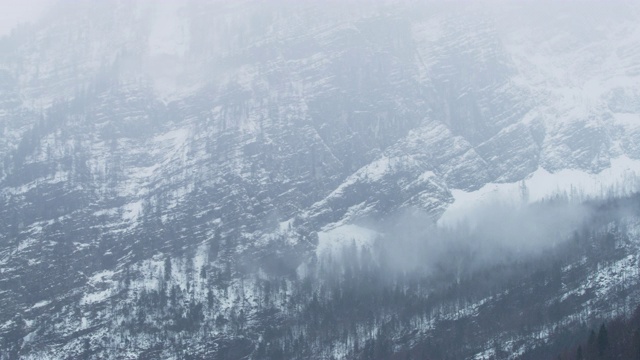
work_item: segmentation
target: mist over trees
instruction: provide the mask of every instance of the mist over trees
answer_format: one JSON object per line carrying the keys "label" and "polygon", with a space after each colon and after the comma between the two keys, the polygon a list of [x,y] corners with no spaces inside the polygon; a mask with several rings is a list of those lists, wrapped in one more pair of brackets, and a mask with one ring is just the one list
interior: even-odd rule
{"label": "mist over trees", "polygon": [[[320,354],[329,358],[335,354],[358,359],[452,359],[465,358],[483,347],[489,334],[502,333],[515,338],[523,336],[520,345],[497,338],[486,359],[499,358],[518,350],[524,359],[536,359],[559,352],[565,344],[578,340],[587,326],[601,323],[603,314],[594,307],[591,311],[574,313],[575,306],[591,297],[587,294],[562,295],[583,281],[585,275],[619,261],[636,242],[627,237],[628,216],[638,216],[638,196],[576,205],[562,200],[533,205],[533,210],[521,210],[528,214],[556,208],[558,212],[578,211],[580,220],[565,235],[532,251],[518,246],[508,248],[508,238],[518,243],[517,232],[495,242],[501,247],[489,251],[492,256],[480,256],[473,232],[466,227],[442,229],[434,225],[422,227],[423,233],[407,232],[413,242],[431,237],[443,242],[437,253],[426,257],[433,245],[417,248],[416,263],[409,257],[407,266],[398,265],[399,253],[389,254],[389,241],[408,226],[386,234],[370,247],[347,246],[334,256],[329,255],[295,263],[288,262],[294,255],[284,247],[278,258],[239,259],[226,251],[224,235],[218,235],[207,245],[209,260],[199,268],[192,262],[193,256],[157,259],[157,275],[145,280],[145,268],[127,267],[119,290],[96,314],[118,331],[113,343],[79,334],[82,346],[74,356],[81,358],[101,357],[121,342],[126,347],[144,346],[143,356],[153,357],[173,355],[186,359],[212,356],[223,360],[249,356],[262,359],[303,358]],[[621,315],[630,314],[638,303],[630,294],[637,291],[638,265],[619,286],[623,293],[607,300],[606,311]],[[16,319],[13,328],[4,339],[3,346],[16,354],[20,346],[36,346],[15,341],[23,336],[22,320]],[[545,344],[543,339],[537,344],[524,341],[532,332],[553,332],[552,339],[566,339]],[[229,306],[222,305],[226,298],[236,299]],[[431,332],[425,339],[422,334],[427,328]],[[589,348],[582,351],[587,356],[593,352]],[[553,236],[542,231],[539,236]]]}
{"label": "mist over trees", "polygon": [[561,246],[570,239],[572,233],[592,217],[593,210],[582,202],[561,197],[556,197],[539,203],[527,204],[490,203],[459,219],[455,223],[437,224],[427,215],[411,209],[391,216],[384,221],[375,223],[364,221],[363,224],[377,230],[381,235],[376,240],[373,251],[390,271],[422,271],[426,273],[435,268],[443,266],[439,262],[445,261],[451,264],[458,263],[460,273],[471,273],[486,266],[524,260]]}

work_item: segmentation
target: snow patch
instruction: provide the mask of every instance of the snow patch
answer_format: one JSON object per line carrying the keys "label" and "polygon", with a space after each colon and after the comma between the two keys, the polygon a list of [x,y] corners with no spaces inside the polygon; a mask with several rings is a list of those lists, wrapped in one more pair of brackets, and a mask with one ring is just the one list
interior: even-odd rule
{"label": "snow patch", "polygon": [[104,270],[93,275],[90,279],[90,283],[93,284],[100,282],[113,282],[112,277],[115,275],[114,271],[108,270]]}
{"label": "snow patch", "polygon": [[34,309],[40,308],[46,306],[51,303],[51,301],[43,300],[42,300],[33,305],[31,308]]}
{"label": "snow patch", "polygon": [[106,300],[113,295],[116,282],[113,279],[114,271],[108,270],[104,270],[93,275],[89,278],[87,283],[88,287],[94,290],[98,288],[102,289],[92,293],[86,292],[80,302],[81,305],[84,305],[102,302]]}
{"label": "snow patch", "polygon": [[142,201],[136,201],[138,202],[133,202],[123,206],[123,220],[127,221],[128,222],[136,222],[138,218],[142,213],[143,209],[143,206]]}
{"label": "snow patch", "polygon": [[294,219],[295,218],[291,218],[291,219],[279,223],[279,230],[282,232],[286,232],[290,230],[292,228]]}
{"label": "snow patch", "polygon": [[490,183],[475,191],[468,192],[463,190],[455,189],[451,191],[455,201],[450,205],[438,221],[439,225],[452,225],[463,220],[483,208],[496,204],[519,205],[544,200],[560,195],[577,200],[615,195],[630,194],[640,189],[640,160],[629,159],[626,155],[611,161],[611,167],[595,174],[581,170],[571,169],[564,169],[555,173],[551,173],[541,167],[522,181],[514,183]]}
{"label": "snow patch", "polygon": [[178,130],[173,130],[161,135],[155,137],[154,142],[162,143],[163,142],[171,142],[174,148],[178,148],[185,144],[188,138],[189,134],[189,129],[176,129]]}
{"label": "snow patch", "polygon": [[113,290],[109,289],[105,290],[101,291],[84,295],[80,302],[81,305],[86,305],[90,304],[103,302],[108,299],[111,295]]}

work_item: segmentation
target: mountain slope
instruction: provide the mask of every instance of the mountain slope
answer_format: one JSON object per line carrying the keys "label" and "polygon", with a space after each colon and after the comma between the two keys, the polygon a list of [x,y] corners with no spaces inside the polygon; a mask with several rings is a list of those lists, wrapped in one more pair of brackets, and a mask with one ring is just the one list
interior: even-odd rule
{"label": "mountain slope", "polygon": [[[287,324],[305,313],[301,309],[320,285],[293,290],[314,260],[318,243],[333,238],[328,233],[396,219],[401,214],[425,214],[430,221],[444,216],[453,222],[467,215],[464,200],[482,198],[490,189],[506,189],[507,196],[536,201],[558,193],[628,194],[636,190],[640,153],[637,143],[640,120],[640,31],[634,19],[639,7],[622,3],[606,8],[556,4],[545,9],[511,5],[486,7],[480,5],[395,2],[368,4],[350,2],[343,8],[318,3],[200,2],[182,4],[129,1],[112,3],[56,4],[37,22],[0,39],[0,145],[0,331],[6,338],[7,357],[94,356],[94,344],[104,350],[130,340],[126,351],[136,357],[168,355],[173,349],[154,349],[169,338],[199,346],[197,354],[262,357],[259,346],[270,324]],[[622,180],[606,179],[600,189],[564,181],[567,173],[600,179],[624,173]],[[372,227],[353,235],[358,243],[372,242]],[[186,331],[199,332],[202,343],[189,342]],[[538,186],[541,179],[563,187]],[[348,356],[334,348],[333,357]],[[318,342],[307,351],[325,348]],[[331,357],[323,352],[306,356]]]}

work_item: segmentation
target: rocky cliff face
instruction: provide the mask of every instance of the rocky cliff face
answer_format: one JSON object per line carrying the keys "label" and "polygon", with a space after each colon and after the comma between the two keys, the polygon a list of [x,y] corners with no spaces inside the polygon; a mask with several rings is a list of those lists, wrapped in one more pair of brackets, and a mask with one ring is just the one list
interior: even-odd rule
{"label": "rocky cliff face", "polygon": [[[629,159],[629,172],[640,171],[640,92],[640,29],[634,20],[639,8],[626,4],[585,7],[557,4],[544,9],[512,4],[487,8],[478,5],[390,2],[367,4],[357,1],[338,6],[317,3],[213,2],[192,3],[128,1],[56,4],[41,20],[0,39],[0,159],[0,330],[23,340],[11,346],[12,354],[58,357],[76,350],[85,335],[109,337],[109,302],[127,303],[136,296],[121,293],[122,288],[156,289],[162,279],[185,290],[188,299],[204,299],[211,282],[228,284],[232,290],[216,290],[217,314],[225,314],[239,298],[235,274],[262,264],[268,273],[298,268],[317,246],[319,232],[353,222],[378,220],[406,210],[418,210],[437,220],[462,191],[470,193],[490,183],[516,183],[542,168],[552,174],[568,169],[594,175],[610,167],[613,159]],[[178,269],[167,275],[165,258]]]}

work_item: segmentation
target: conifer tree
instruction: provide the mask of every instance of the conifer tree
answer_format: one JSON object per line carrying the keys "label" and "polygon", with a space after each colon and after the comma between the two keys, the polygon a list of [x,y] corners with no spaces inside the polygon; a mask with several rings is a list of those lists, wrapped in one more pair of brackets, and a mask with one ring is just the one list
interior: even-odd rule
{"label": "conifer tree", "polygon": [[580,344],[577,349],[576,356],[576,360],[584,360],[584,358],[582,350],[582,346]]}
{"label": "conifer tree", "polygon": [[603,356],[609,347],[609,342],[607,330],[603,322],[600,328],[598,333],[597,342],[598,354],[601,358]]}

